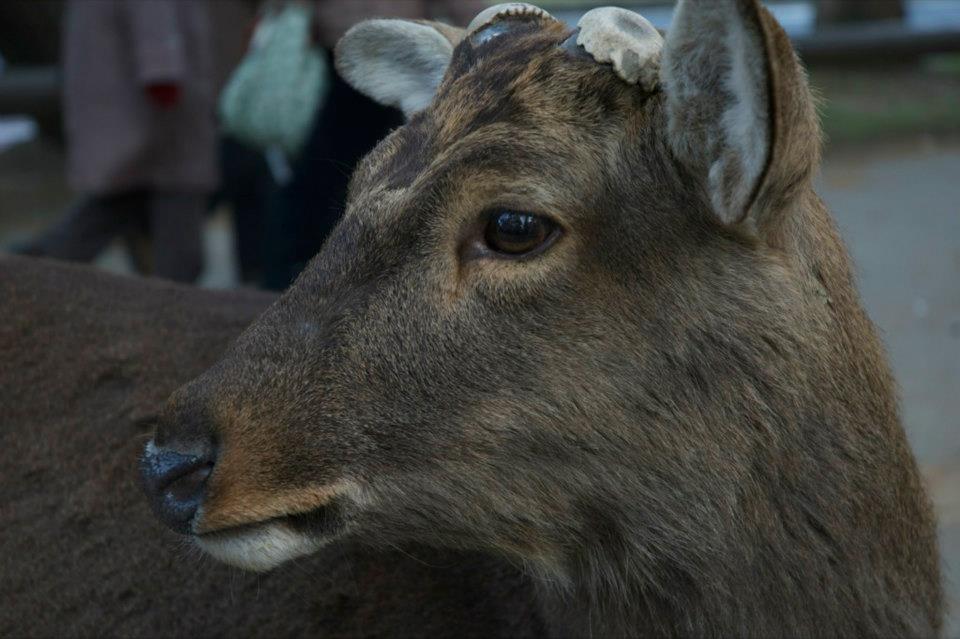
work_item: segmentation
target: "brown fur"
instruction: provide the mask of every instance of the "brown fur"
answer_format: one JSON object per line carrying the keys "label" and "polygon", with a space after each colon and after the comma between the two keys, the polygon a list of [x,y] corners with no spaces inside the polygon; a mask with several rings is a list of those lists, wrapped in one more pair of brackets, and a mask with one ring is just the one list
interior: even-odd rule
{"label": "brown fur", "polygon": [[[159,445],[213,435],[221,456],[209,481],[203,513],[212,518],[257,494],[246,523],[262,523],[262,510],[313,539],[357,539],[382,547],[410,544],[483,551],[519,563],[537,577],[539,597],[556,634],[646,636],[931,636],[941,630],[942,602],[933,516],[900,423],[893,384],[880,343],[858,300],[846,252],[810,181],[818,160],[818,129],[806,81],[785,36],[768,14],[747,0],[737,3],[748,34],[762,39],[771,133],[767,161],[743,217],[718,214],[706,183],[706,163],[667,126],[684,106],[620,81],[609,69],[559,47],[570,34],[560,23],[532,20],[485,44],[458,44],[434,102],[381,144],[356,171],[346,217],[308,270],[237,342],[219,363],[173,396],[156,435]],[[565,232],[552,248],[527,260],[496,259],[477,250],[484,210],[506,206],[553,217]],[[333,496],[318,512],[283,496],[334,485]],[[319,512],[335,524],[310,532],[296,522]],[[690,133],[716,120],[706,109],[690,114]],[[745,176],[725,171],[720,188]]]}
{"label": "brown fur", "polygon": [[265,294],[239,291],[215,293],[36,260],[2,258],[0,266],[0,478],[0,637],[32,637],[447,636],[535,636],[541,633],[528,585],[513,571],[478,555],[411,548],[404,552],[338,547],[269,575],[252,575],[203,559],[156,525],[134,477],[135,462],[162,400],[174,388],[210,365],[233,338],[274,298]]}

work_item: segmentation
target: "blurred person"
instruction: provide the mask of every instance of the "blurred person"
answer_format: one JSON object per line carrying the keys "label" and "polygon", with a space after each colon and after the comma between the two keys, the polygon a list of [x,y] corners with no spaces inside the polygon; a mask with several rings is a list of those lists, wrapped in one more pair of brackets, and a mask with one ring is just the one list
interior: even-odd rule
{"label": "blurred person", "polygon": [[[263,276],[263,262],[265,249],[264,232],[266,215],[276,188],[265,159],[260,151],[223,132],[221,127],[218,146],[220,178],[219,189],[209,198],[208,207],[211,211],[221,204],[226,204],[232,213],[234,225],[234,245],[240,282],[247,284],[259,284]],[[244,56],[256,22],[259,0],[213,0],[209,5],[211,24],[216,26],[213,32],[215,82],[216,94],[220,94]]]}
{"label": "blurred person", "polygon": [[817,26],[830,26],[844,23],[885,20],[902,20],[905,14],[904,0],[815,0]]}
{"label": "blurred person", "polygon": [[203,269],[202,224],[208,198],[218,184],[213,56],[208,2],[172,0],[68,0],[64,29],[64,100],[69,182],[82,196],[61,221],[20,251],[24,253],[78,261],[92,261],[116,237],[147,230],[150,248],[141,264],[158,276],[184,282],[194,281]]}
{"label": "blurred person", "polygon": [[377,17],[441,20],[462,27],[490,3],[477,0],[312,0],[316,10],[316,38],[318,45],[324,49],[331,66],[331,82],[311,134],[299,156],[292,161],[292,180],[275,195],[272,214],[268,217],[265,231],[267,242],[263,282],[266,287],[279,290],[287,287],[315,254],[338,221],[344,206],[349,179],[357,162],[394,128],[404,123],[398,110],[378,104],[353,89],[333,71],[333,47],[347,29],[362,20]]}

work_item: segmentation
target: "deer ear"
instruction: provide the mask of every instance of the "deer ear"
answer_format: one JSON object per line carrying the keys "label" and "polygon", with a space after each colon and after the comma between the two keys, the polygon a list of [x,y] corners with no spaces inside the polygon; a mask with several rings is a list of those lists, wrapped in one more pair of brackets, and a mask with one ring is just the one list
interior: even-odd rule
{"label": "deer ear", "polygon": [[748,221],[758,228],[768,224],[777,210],[784,208],[784,197],[791,197],[799,185],[808,183],[819,156],[819,130],[806,79],[786,35],[770,14],[754,0],[680,0],[667,36],[661,66],[661,80],[666,98],[669,141],[678,158],[704,179],[715,215],[726,224]]}
{"label": "deer ear", "polygon": [[397,107],[402,110],[407,118],[430,105],[443,77],[452,55],[456,33],[451,28],[430,23],[393,19],[375,19],[362,22],[349,29],[336,46],[336,68],[343,78],[358,91],[384,105]]}

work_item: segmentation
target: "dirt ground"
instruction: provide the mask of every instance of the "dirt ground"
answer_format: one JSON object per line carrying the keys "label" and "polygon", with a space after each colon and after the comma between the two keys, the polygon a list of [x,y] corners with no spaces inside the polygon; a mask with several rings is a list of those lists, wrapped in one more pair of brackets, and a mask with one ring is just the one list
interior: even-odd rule
{"label": "dirt ground", "polygon": [[[960,140],[929,136],[893,143],[846,147],[829,152],[817,188],[835,214],[858,267],[860,287],[867,308],[883,334],[901,388],[904,423],[926,477],[939,514],[944,565],[952,611],[946,636],[960,638]],[[62,158],[57,148],[47,143],[35,143],[0,154],[0,247],[29,235],[55,218],[72,198],[60,177]],[[237,284],[229,215],[223,210],[211,219],[207,233],[208,266],[201,283],[206,287],[228,287]],[[130,272],[122,248],[114,247],[99,262],[111,270]]]}

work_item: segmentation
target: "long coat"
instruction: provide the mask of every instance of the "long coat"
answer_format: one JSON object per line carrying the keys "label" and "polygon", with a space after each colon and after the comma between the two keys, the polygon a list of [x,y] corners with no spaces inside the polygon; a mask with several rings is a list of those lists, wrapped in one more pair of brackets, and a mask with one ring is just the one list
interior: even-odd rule
{"label": "long coat", "polygon": [[[192,0],[68,0],[64,38],[64,94],[68,157],[68,177],[73,189],[101,195],[142,188],[192,192],[213,190],[217,182],[214,57],[208,3]],[[175,106],[165,110],[153,104],[145,92],[145,86],[155,83],[175,83],[181,87],[180,99]]]}
{"label": "long coat", "polygon": [[331,49],[347,29],[359,21],[375,17],[442,20],[461,27],[466,26],[474,16],[492,2],[484,0],[315,0],[317,8],[319,37],[320,43]]}

